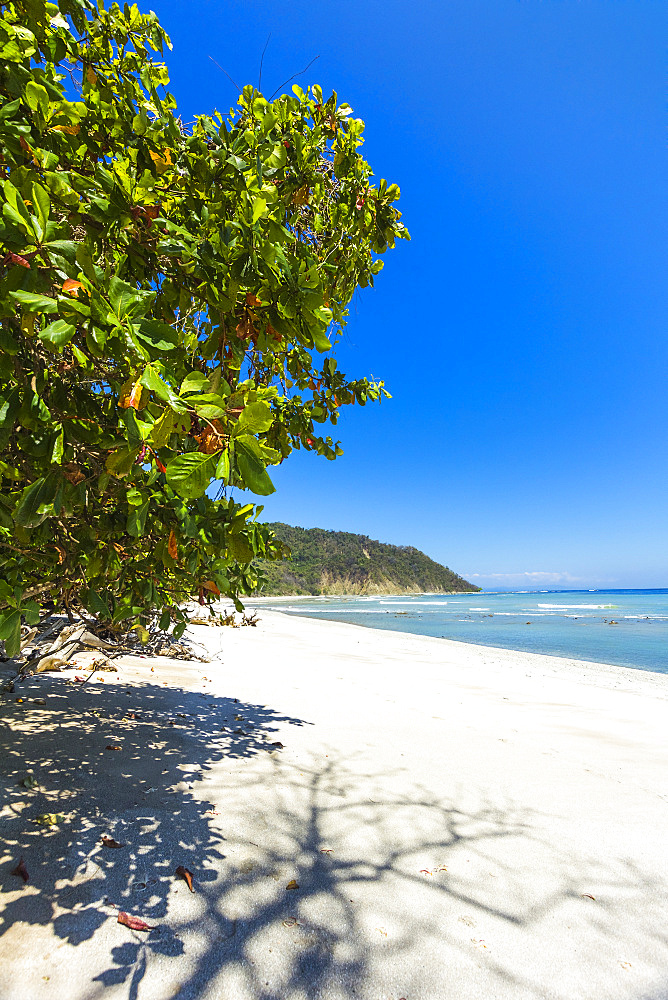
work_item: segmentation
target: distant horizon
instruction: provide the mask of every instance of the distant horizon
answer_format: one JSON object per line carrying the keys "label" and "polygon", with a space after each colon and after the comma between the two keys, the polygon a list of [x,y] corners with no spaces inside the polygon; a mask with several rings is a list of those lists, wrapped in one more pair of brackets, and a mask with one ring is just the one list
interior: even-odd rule
{"label": "distant horizon", "polygon": [[623,593],[631,591],[646,592],[668,592],[668,586],[664,587],[606,587],[591,588],[584,587],[576,588],[557,588],[535,589],[497,588],[487,588],[483,587],[478,593],[484,594],[499,593],[531,594],[546,593]]}

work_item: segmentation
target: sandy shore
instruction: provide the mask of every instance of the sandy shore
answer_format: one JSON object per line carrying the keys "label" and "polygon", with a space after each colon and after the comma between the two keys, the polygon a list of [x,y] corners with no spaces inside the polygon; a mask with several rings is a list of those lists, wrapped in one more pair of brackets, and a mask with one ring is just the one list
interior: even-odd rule
{"label": "sandy shore", "polygon": [[[212,663],[126,658],[118,671],[81,687],[69,673],[30,679],[4,698],[0,714],[2,750],[0,998],[4,999],[131,1000],[470,1000],[664,1000],[668,995],[668,740],[668,676],[262,612],[258,628],[191,629],[216,658]],[[117,922],[119,909],[144,919],[153,929],[141,933]],[[33,821],[43,813],[64,814],[56,827],[42,827]],[[192,871],[194,893],[174,872],[180,865]],[[30,878],[26,885],[12,871],[22,855]],[[39,784],[33,789],[18,784],[31,770]],[[103,833],[123,847],[102,846]]]}

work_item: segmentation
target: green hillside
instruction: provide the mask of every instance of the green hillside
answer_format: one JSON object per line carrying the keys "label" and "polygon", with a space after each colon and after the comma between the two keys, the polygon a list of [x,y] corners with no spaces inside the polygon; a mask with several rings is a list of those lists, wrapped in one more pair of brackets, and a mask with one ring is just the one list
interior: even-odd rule
{"label": "green hillside", "polygon": [[307,529],[273,522],[269,526],[291,550],[293,559],[280,562],[261,561],[259,565],[268,582],[260,592],[267,595],[330,594],[379,594],[453,592],[475,591],[479,590],[454,572],[432,560],[416,548],[391,545],[372,540],[366,536],[315,528]]}

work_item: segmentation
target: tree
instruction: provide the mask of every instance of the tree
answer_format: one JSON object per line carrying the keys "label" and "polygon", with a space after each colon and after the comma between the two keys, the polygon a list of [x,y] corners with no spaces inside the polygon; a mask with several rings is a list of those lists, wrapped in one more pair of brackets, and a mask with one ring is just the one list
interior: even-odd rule
{"label": "tree", "polygon": [[[370,169],[359,152],[364,124],[333,93],[326,101],[317,85],[270,101],[248,86],[228,115],[202,115],[189,127],[179,119],[161,55],[169,40],[154,14],[88,0],[17,0],[4,4],[0,24],[0,184],[2,191],[0,290],[0,631],[10,654],[17,649],[21,617],[35,618],[48,600],[112,624],[145,625],[158,614],[160,628],[185,627],[179,605],[196,593],[202,602],[252,592],[258,582],[252,559],[281,556],[282,546],[257,520],[261,507],[235,499],[241,489],[263,497],[275,489],[267,470],[301,447],[334,460],[342,448],[315,428],[336,421],[339,407],[386,397],[383,382],[347,378],[331,353],[356,288],[371,285],[382,266],[379,255],[407,235],[394,204],[400,190],[384,181],[372,187]],[[217,500],[206,495],[214,480],[221,483]]]}

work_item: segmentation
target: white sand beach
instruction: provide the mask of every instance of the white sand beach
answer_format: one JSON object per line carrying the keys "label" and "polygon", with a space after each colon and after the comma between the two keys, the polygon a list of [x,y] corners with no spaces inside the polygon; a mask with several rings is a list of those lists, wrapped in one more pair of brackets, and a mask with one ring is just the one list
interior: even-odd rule
{"label": "white sand beach", "polygon": [[[263,612],[258,628],[192,628],[216,659],[209,663],[133,658],[84,685],[73,681],[74,671],[29,679],[4,698],[0,714],[4,800],[1,818],[0,974],[2,1000],[96,1000],[484,1000],[661,1000],[668,997],[668,676]],[[146,921],[153,929],[139,932],[117,922],[119,909]],[[65,816],[54,828],[33,823],[46,812]],[[193,872],[193,892],[174,872],[179,865]],[[30,881],[10,874],[22,856]],[[31,771],[39,784],[31,790],[18,783]],[[123,847],[103,847],[103,833]]]}

